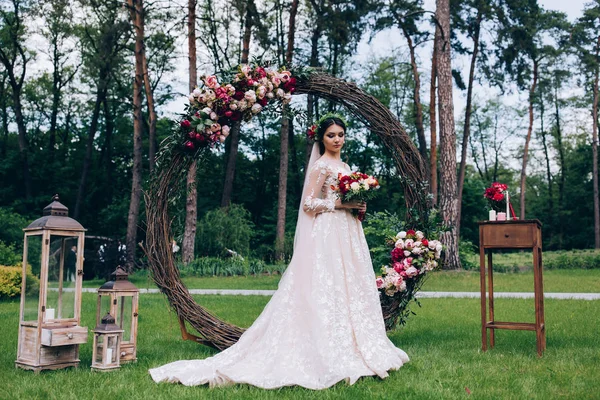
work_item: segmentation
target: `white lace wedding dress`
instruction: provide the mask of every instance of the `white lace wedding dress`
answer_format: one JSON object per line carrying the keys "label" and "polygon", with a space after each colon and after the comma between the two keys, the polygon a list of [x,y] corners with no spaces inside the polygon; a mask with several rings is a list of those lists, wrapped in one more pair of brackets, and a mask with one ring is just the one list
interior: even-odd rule
{"label": "white lace wedding dress", "polygon": [[279,284],[278,289],[261,314],[233,346],[212,357],[202,360],[177,361],[149,371],[155,381],[179,382],[185,385],[198,385],[207,383],[211,386],[244,383],[267,389],[296,385],[312,389],[325,389],[343,380],[352,385],[359,377],[375,375],[385,379],[390,369],[397,369],[410,360],[405,352],[395,347],[386,335],[373,267],[361,223],[349,211],[334,209],[336,197],[330,186],[336,182],[338,172],[349,173],[348,166],[321,160],[312,163],[304,190],[303,213],[308,229],[299,242],[297,230],[294,255]]}

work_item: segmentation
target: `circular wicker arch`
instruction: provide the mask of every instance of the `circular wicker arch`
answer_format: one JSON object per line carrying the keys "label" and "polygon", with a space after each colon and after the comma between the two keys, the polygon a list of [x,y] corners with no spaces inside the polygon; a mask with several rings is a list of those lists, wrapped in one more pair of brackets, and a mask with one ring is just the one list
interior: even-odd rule
{"label": "circular wicker arch", "polygon": [[[194,300],[181,280],[171,249],[170,239],[172,236],[170,227],[171,219],[168,212],[168,207],[170,200],[177,190],[175,185],[187,171],[192,159],[189,155],[177,152],[166,158],[168,162],[160,167],[149,190],[145,195],[147,214],[147,236],[144,251],[147,257],[153,279],[179,317],[183,337],[222,350],[234,344],[243,332],[241,328],[223,321],[208,311]],[[399,183],[403,187],[407,206],[417,212],[423,212],[426,206],[425,194],[415,183],[425,181],[425,168],[423,160],[414,144],[391,111],[372,96],[364,92],[354,84],[321,72],[315,72],[305,79],[297,79],[296,94],[311,94],[341,103],[370,129],[377,134],[391,153],[399,173],[403,178]],[[185,327],[185,321],[198,332],[200,336],[189,335]]]}

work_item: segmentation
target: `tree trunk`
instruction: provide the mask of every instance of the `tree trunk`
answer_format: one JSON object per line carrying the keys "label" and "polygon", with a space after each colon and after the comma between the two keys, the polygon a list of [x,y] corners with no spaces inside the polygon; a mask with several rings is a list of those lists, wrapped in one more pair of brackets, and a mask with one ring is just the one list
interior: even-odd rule
{"label": "tree trunk", "polygon": [[[182,245],[182,260],[185,265],[193,260],[195,255],[195,240],[197,220],[197,188],[196,184],[197,172],[197,162],[193,160],[188,170],[186,182],[187,189],[186,204],[186,210],[184,234]],[[197,66],[196,43],[196,0],[188,0],[188,19],[187,23],[188,33],[189,73],[189,92],[191,93],[197,85]]]}
{"label": "tree trunk", "polygon": [[[237,121],[232,123],[230,134],[230,145],[225,174],[224,187],[221,202],[221,207],[227,208],[230,205],[232,196],[238,150],[239,146],[239,138],[241,130],[241,121]],[[255,7],[254,0],[247,1],[247,5],[242,48],[242,53],[241,64],[247,64],[249,61],[249,48],[250,44],[253,20],[252,16],[255,11]]]}
{"label": "tree trunk", "polygon": [[[436,25],[434,40],[434,47],[432,57],[430,96],[430,105],[429,109],[430,117],[430,189],[432,196],[432,204],[433,206],[437,205],[438,196],[437,169],[437,128],[436,105],[437,65],[437,44],[439,40],[439,27]],[[400,115],[398,111],[397,113],[398,117]]]}
{"label": "tree trunk", "polygon": [[104,157],[105,156],[104,162],[106,170],[106,175],[105,179],[106,185],[106,199],[108,204],[112,203],[113,189],[113,176],[114,166],[112,158],[112,138],[114,130],[114,125],[113,118],[108,101],[107,96],[105,96],[103,100],[103,111],[106,128],[105,151]]}
{"label": "tree trunk", "polygon": [[528,158],[529,145],[530,143],[532,133],[534,118],[533,109],[534,97],[538,76],[538,60],[533,60],[533,79],[529,95],[529,124],[523,154],[523,160],[521,173],[520,190],[520,219],[525,219],[525,208],[526,174],[526,170]]}
{"label": "tree trunk", "polygon": [[[278,188],[278,207],[276,231],[276,241],[275,245],[276,259],[281,261],[285,256],[284,251],[287,196],[287,185],[289,158],[289,146],[291,133],[289,129],[290,124],[287,115],[287,106],[283,105],[280,135],[280,158]],[[288,66],[292,64],[295,34],[295,23],[299,0],[293,0],[291,5],[289,23],[288,40],[285,59]]]}
{"label": "tree trunk", "polygon": [[565,167],[564,149],[562,143],[562,134],[560,120],[558,93],[558,84],[555,83],[554,91],[555,91],[554,99],[555,103],[556,143],[559,154],[560,166],[560,175],[558,183],[558,207],[559,213],[558,236],[558,243],[559,249],[562,249],[563,236],[564,230],[563,218],[564,218],[564,193],[566,165]]}
{"label": "tree trunk", "polygon": [[153,89],[151,87],[148,70],[148,65],[144,49],[143,59],[144,65],[144,84],[149,118],[148,122],[149,132],[149,151],[148,155],[149,161],[149,171],[151,175],[153,172],[156,160],[157,143],[156,134],[157,115],[155,110]]}
{"label": "tree trunk", "polygon": [[[459,173],[457,201],[459,205],[462,204],[462,199],[464,184],[468,146],[468,139],[470,135],[470,124],[472,105],[472,94],[476,62],[479,49],[480,28],[482,17],[481,5],[477,13],[473,34],[473,50],[471,60],[467,93],[467,98],[465,111],[465,115],[461,153],[461,157]],[[457,237],[460,237],[461,215],[461,206],[459,206],[457,210]]]}
{"label": "tree trunk", "polygon": [[[21,94],[26,73],[27,62],[29,61],[27,58],[19,36],[22,32],[23,17],[20,13],[20,2],[13,1],[14,12],[10,21],[10,26],[6,27],[8,34],[5,39],[12,42],[13,49],[7,54],[4,49],[0,47],[0,62],[4,67],[12,90],[13,110],[18,130],[19,153],[21,162],[25,189],[25,194],[26,200],[32,199],[32,185],[29,167],[27,133],[25,122],[22,112]],[[22,63],[19,77],[15,76],[18,58],[20,58]],[[7,10],[2,11],[6,13],[11,12]]]}
{"label": "tree trunk", "polygon": [[2,146],[0,148],[0,156],[5,159],[6,156],[8,136],[8,111],[6,95],[6,89],[5,85],[6,81],[6,75],[2,75],[2,81],[0,81],[0,113],[1,123],[3,134]]}
{"label": "tree trunk", "polygon": [[89,128],[85,154],[82,169],[73,216],[74,219],[78,220],[83,206],[85,189],[86,189],[88,175],[90,170],[93,151],[94,137],[95,137],[98,123],[100,108],[102,103],[102,99],[106,97],[107,76],[103,76],[104,72],[101,72],[100,81],[98,84],[96,99]]}
{"label": "tree trunk", "polygon": [[443,224],[448,230],[442,236],[442,241],[446,247],[444,269],[455,269],[460,268],[460,261],[458,251],[458,239],[456,234],[457,212],[458,207],[457,198],[456,155],[456,137],[454,121],[454,117],[452,85],[450,33],[450,19],[449,0],[436,0],[436,17],[440,24],[441,36],[438,42],[438,89],[440,132],[440,194],[439,203]]}
{"label": "tree trunk", "polygon": [[[550,161],[547,143],[546,138],[546,134],[544,124],[544,115],[545,109],[544,102],[544,98],[541,91],[540,96],[540,131],[546,167],[546,171],[548,184],[548,208],[547,213],[550,227],[554,227],[554,214],[553,199],[552,180],[552,176],[550,166]],[[550,229],[549,236],[552,240],[553,233],[553,229]]]}
{"label": "tree trunk", "polygon": [[415,115],[415,125],[417,133],[417,137],[419,144],[419,151],[424,160],[427,160],[427,147],[424,130],[422,105],[420,97],[420,77],[417,65],[415,53],[415,46],[410,35],[402,24],[399,24],[407,41],[409,50],[413,77],[415,83],[414,88],[413,96]]}
{"label": "tree trunk", "polygon": [[182,263],[187,264],[193,260],[195,256],[195,241],[197,218],[197,162],[193,161],[188,170],[186,182],[188,193],[186,200],[186,211],[184,235],[182,245]]}
{"label": "tree trunk", "polygon": [[130,8],[131,21],[135,31],[135,76],[133,84],[133,153],[132,186],[127,228],[126,249],[126,269],[131,272],[134,266],[137,238],[137,233],[141,193],[142,169],[142,138],[144,122],[142,112],[142,96],[144,72],[144,38],[143,33],[144,29],[143,24],[143,7],[142,0],[128,0],[128,4]]}
{"label": "tree trunk", "polygon": [[[316,0],[309,0],[314,10],[314,16],[315,21],[311,36],[311,52],[309,66],[312,67],[319,67],[319,61],[318,56],[319,54],[319,40],[321,36],[323,28],[323,13],[320,11],[322,8],[324,0],[320,0],[318,4]],[[307,118],[309,126],[307,128],[313,124],[319,117],[317,109],[318,103],[318,98],[311,94],[307,95]],[[313,144],[307,139],[306,144],[305,171],[305,175],[306,175]]]}
{"label": "tree trunk", "polygon": [[[598,115],[599,93],[599,68],[596,64],[596,68],[593,87],[593,97],[592,116],[593,120],[592,131],[592,151],[593,157],[592,161],[593,165],[593,174],[594,218],[594,242],[595,249],[600,249],[600,212],[599,195],[598,172]],[[596,50],[596,58],[597,60],[600,47],[600,37],[599,35]]]}

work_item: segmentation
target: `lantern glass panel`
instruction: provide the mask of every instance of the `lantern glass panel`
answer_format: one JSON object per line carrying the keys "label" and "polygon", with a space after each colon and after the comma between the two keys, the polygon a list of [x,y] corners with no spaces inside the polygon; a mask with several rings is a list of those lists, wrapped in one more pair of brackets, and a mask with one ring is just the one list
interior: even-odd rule
{"label": "lantern glass panel", "polygon": [[96,363],[101,364],[102,362],[103,351],[104,337],[103,335],[98,335],[97,333],[96,352],[96,357],[94,361]]}
{"label": "lantern glass panel", "polygon": [[117,353],[117,335],[109,335],[107,338],[107,362],[113,364],[111,363],[116,363]]}
{"label": "lantern glass panel", "polygon": [[100,310],[98,311],[97,320],[98,324],[100,322],[100,318],[104,315],[108,313],[112,314],[111,305],[111,295],[107,293],[99,293],[100,303]]}
{"label": "lantern glass panel", "polygon": [[24,252],[24,262],[27,266],[27,270],[34,276],[25,277],[26,290],[24,294],[23,315],[23,321],[37,323],[38,317],[41,269],[42,261],[42,235],[32,235],[30,236],[25,236],[25,242],[26,252]]}
{"label": "lantern glass panel", "polygon": [[50,321],[53,313],[55,319],[67,319],[74,318],[75,312],[75,296],[78,237],[68,236],[50,235],[50,248],[48,264],[48,287],[46,295],[46,321]]}
{"label": "lantern glass panel", "polygon": [[120,328],[124,330],[122,338],[122,343],[129,343],[131,340],[131,334],[132,320],[133,306],[132,308],[133,301],[131,296],[120,296],[119,299],[119,306],[117,314],[117,323]]}

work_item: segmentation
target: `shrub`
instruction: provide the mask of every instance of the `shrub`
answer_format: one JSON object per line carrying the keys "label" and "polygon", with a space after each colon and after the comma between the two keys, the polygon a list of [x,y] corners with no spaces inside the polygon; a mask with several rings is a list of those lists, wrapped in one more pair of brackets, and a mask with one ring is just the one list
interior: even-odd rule
{"label": "shrub", "polygon": [[6,244],[0,240],[0,265],[14,265],[21,261],[21,255],[17,254],[14,244]]}
{"label": "shrub", "polygon": [[250,243],[253,233],[253,226],[250,213],[241,205],[232,204],[228,209],[219,208],[208,212],[201,220],[198,224],[196,239],[196,247],[201,255],[220,257],[226,255],[226,249],[230,249],[240,254],[247,255],[250,249]]}
{"label": "shrub", "polygon": [[479,268],[479,264],[472,261],[474,260],[478,254],[475,246],[471,241],[462,238],[459,242],[459,256],[462,268],[466,270],[471,270]]}
{"label": "shrub", "polygon": [[0,207],[0,241],[10,245],[14,245],[17,253],[22,249],[23,239],[23,228],[28,226],[28,221],[19,214],[12,212],[6,208]]}
{"label": "shrub", "polygon": [[225,259],[214,257],[200,257],[195,259],[186,265],[180,264],[179,268],[181,276],[237,276],[258,275],[264,273],[272,274],[273,273],[282,273],[288,265],[284,264],[267,265],[262,259],[250,258],[242,259],[238,257],[234,257]]}
{"label": "shrub", "polygon": [[[15,297],[21,294],[21,289],[22,281],[21,277],[22,273],[22,269],[21,265],[7,266],[0,265],[0,299]],[[31,273],[31,266],[28,265],[27,269],[26,290],[27,293],[33,293],[39,289],[39,279]]]}
{"label": "shrub", "polygon": [[559,251],[544,253],[543,263],[544,269],[600,269],[600,251],[590,250],[575,250],[571,251]]}

